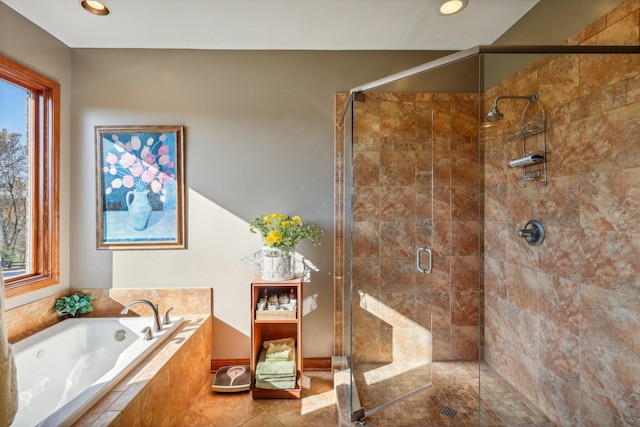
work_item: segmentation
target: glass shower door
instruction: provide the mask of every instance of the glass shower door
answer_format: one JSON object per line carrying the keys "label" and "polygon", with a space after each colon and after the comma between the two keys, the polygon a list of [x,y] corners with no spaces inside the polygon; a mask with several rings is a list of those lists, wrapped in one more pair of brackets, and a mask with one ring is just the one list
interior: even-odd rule
{"label": "glass shower door", "polygon": [[427,102],[419,102],[417,95],[363,94],[354,102],[351,132],[351,153],[345,153],[345,160],[351,159],[351,169],[346,163],[345,182],[352,209],[345,210],[345,224],[350,225],[351,238],[345,235],[345,263],[348,273],[344,288],[349,288],[350,314],[350,358],[353,419],[372,414],[398,400],[430,386],[432,381],[432,348],[431,307],[429,303],[431,256],[433,240],[433,113]]}

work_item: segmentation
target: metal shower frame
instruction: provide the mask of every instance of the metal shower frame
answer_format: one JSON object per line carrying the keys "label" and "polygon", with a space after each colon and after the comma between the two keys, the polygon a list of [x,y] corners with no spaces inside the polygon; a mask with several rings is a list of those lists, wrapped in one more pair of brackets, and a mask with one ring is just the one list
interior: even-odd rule
{"label": "metal shower frame", "polygon": [[[481,58],[481,54],[611,54],[640,54],[640,46],[599,46],[595,45],[581,46],[571,46],[567,45],[557,46],[545,45],[521,46],[505,45],[501,46],[487,45],[480,45],[469,49],[460,51],[402,71],[352,88],[349,92],[349,97],[345,104],[338,126],[343,127],[345,118],[354,101],[362,100],[365,92],[423,73],[440,68],[477,56]],[[351,414],[351,422],[360,420],[366,416],[364,407]],[[479,79],[482,78],[483,65],[481,61]],[[387,407],[393,404],[398,400],[386,403],[383,407]],[[479,119],[483,118],[484,114],[479,108]],[[351,283],[344,283],[343,286],[351,286]],[[383,408],[377,408],[374,412]],[[531,98],[527,96],[522,98]],[[355,392],[357,397],[357,388]]]}
{"label": "metal shower frame", "polygon": [[469,49],[457,52],[405,70],[390,75],[350,89],[350,95],[341,116],[340,126],[342,126],[348,108],[356,95],[394,82],[455,63],[484,53],[499,54],[623,54],[640,53],[640,46],[599,46],[595,45],[581,46],[570,46],[566,45],[558,46],[543,45],[523,46],[506,45],[502,46],[486,45],[480,45]]}

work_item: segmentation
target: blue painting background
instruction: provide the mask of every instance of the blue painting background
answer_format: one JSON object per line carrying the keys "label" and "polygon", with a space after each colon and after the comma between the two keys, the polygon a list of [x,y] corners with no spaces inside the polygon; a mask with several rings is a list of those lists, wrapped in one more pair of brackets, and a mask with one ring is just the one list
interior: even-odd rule
{"label": "blue painting background", "polygon": [[[112,188],[111,194],[106,194],[106,189],[111,187],[112,181],[117,178],[122,178],[122,175],[113,175],[103,172],[103,186],[102,190],[103,198],[103,207],[104,211],[127,210],[125,198],[130,189],[123,186],[119,188]],[[137,135],[144,145],[150,137],[157,141],[163,133],[111,133],[102,135],[102,166],[107,165],[106,158],[111,153],[119,157],[122,153],[117,151],[113,135],[116,135],[119,141],[125,143],[130,142],[132,136]],[[150,191],[148,196],[153,210],[176,210],[176,185],[175,180],[163,186],[167,189],[166,200],[164,204],[160,199],[160,195]],[[171,133],[164,134],[166,138],[163,144],[169,148],[168,155],[175,163],[176,157],[176,135]],[[158,166],[159,170],[176,176],[176,168],[174,163],[174,167],[162,166]]]}

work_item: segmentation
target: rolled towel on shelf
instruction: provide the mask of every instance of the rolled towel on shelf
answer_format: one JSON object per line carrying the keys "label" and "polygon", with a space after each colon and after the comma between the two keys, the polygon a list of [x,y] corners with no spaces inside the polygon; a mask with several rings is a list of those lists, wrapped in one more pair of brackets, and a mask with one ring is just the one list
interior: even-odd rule
{"label": "rolled towel on shelf", "polygon": [[546,158],[541,154],[534,154],[532,155],[525,156],[521,158],[515,159],[509,161],[509,167],[513,168],[517,167],[521,167],[534,164],[543,162]]}

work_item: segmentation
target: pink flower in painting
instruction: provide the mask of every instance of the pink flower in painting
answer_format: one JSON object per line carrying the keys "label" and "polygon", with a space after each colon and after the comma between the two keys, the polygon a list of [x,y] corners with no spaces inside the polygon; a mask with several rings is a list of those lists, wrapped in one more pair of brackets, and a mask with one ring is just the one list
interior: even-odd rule
{"label": "pink flower in painting", "polygon": [[122,180],[123,184],[126,188],[130,188],[134,187],[135,183],[134,182],[134,177],[130,175],[125,175]]}
{"label": "pink flower in painting", "polygon": [[106,158],[106,162],[111,165],[115,165],[118,161],[118,157],[114,154],[113,153],[109,153]]}
{"label": "pink flower in painting", "polygon": [[121,157],[119,162],[122,167],[127,168],[134,164],[136,162],[137,158],[134,154],[127,152],[126,152]]}
{"label": "pink flower in painting", "polygon": [[151,165],[156,162],[155,161],[156,156],[150,151],[149,147],[145,146],[142,150],[140,154],[141,159],[145,162],[145,164]]}
{"label": "pink flower in painting", "polygon": [[110,181],[110,186],[105,190],[105,194],[115,194],[113,190],[123,188],[130,189],[134,188],[138,191],[150,190],[159,195],[161,201],[165,202],[167,190],[163,187],[174,179],[174,163],[170,156],[171,148],[163,143],[167,140],[167,135],[161,134],[157,137],[148,135],[143,143],[139,135],[132,135],[129,141],[121,140],[118,135],[111,135],[112,147],[106,155],[103,172],[114,176]]}
{"label": "pink flower in painting", "polygon": [[162,184],[156,179],[151,182],[151,190],[155,193],[159,193],[162,189]]}
{"label": "pink flower in painting", "polygon": [[152,182],[154,180],[157,170],[155,167],[150,167],[144,171],[141,176],[142,181],[148,183]]}
{"label": "pink flower in painting", "polygon": [[161,172],[159,175],[158,179],[162,185],[166,184],[172,180],[172,177],[168,174],[164,172]]}
{"label": "pink flower in painting", "polygon": [[133,150],[139,150],[141,146],[141,142],[139,137],[137,136],[132,136],[131,141],[131,145]]}
{"label": "pink flower in painting", "polygon": [[132,176],[135,177],[139,177],[143,173],[143,169],[142,164],[138,161],[137,160],[134,164],[129,167],[129,171],[130,171]]}

